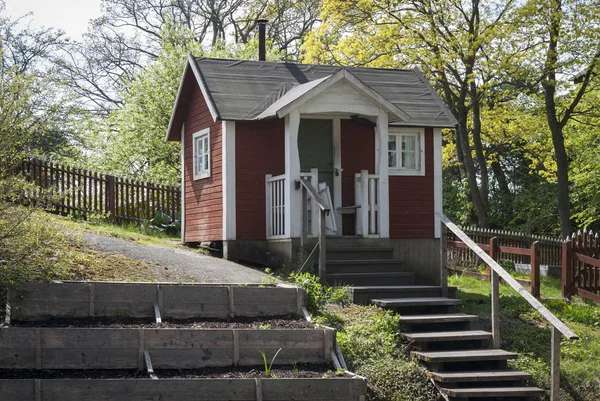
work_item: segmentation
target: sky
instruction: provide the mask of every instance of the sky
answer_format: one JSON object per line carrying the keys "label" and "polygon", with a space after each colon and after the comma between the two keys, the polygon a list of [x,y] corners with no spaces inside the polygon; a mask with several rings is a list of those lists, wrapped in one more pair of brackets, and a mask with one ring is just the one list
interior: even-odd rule
{"label": "sky", "polygon": [[5,0],[6,6],[5,15],[12,17],[11,19],[17,18],[29,12],[33,12],[32,16],[26,18],[32,28],[47,27],[52,27],[61,29],[74,40],[81,40],[82,34],[86,32],[89,20],[101,16],[101,11],[100,6],[101,0]]}

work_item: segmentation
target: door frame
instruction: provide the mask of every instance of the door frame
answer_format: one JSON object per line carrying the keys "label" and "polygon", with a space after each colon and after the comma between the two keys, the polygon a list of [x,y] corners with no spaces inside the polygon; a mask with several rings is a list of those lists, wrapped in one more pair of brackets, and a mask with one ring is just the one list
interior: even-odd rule
{"label": "door frame", "polygon": [[[332,212],[336,221],[337,231],[336,236],[342,236],[342,217],[338,210],[338,209],[342,207],[342,187],[341,144],[341,119],[350,119],[350,116],[329,115],[321,114],[301,114],[300,119],[323,119],[332,120],[333,159],[334,171],[333,177],[334,185],[333,191],[334,195]],[[334,172],[336,171],[340,172],[337,174]]]}

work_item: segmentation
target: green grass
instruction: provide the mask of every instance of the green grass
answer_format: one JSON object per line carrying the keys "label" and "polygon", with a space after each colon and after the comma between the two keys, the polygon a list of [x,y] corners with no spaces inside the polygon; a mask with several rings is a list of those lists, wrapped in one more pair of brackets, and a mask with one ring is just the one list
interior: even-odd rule
{"label": "green grass", "polygon": [[146,245],[160,245],[173,247],[177,246],[180,239],[179,236],[170,235],[164,231],[160,231],[149,227],[147,224],[141,225],[132,223],[114,224],[102,218],[91,218],[88,220],[72,217],[52,216],[65,226],[78,232],[91,232],[104,235],[135,242]]}
{"label": "green grass", "polygon": [[[559,279],[541,277],[541,301],[548,309],[571,328],[581,339],[573,341],[563,339],[561,346],[561,400],[585,400],[594,401],[600,399],[600,306],[576,296],[569,304],[561,299],[561,284]],[[503,349],[519,353],[519,357],[511,366],[533,374],[535,383],[542,388],[549,389],[551,327],[542,316],[529,305],[519,294],[506,284],[500,284],[501,326],[501,345]],[[466,301],[462,311],[490,318],[490,284],[486,281],[463,276],[450,276],[449,285],[458,287],[457,297]]]}

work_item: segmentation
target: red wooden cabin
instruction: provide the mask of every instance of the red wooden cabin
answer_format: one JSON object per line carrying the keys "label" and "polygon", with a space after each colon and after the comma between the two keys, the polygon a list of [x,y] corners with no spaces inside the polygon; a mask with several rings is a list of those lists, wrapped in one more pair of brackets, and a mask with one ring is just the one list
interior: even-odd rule
{"label": "red wooden cabin", "polygon": [[[332,208],[327,220],[328,244],[358,246],[382,246],[393,249],[394,256],[421,273],[414,278],[417,283],[439,283],[440,227],[434,213],[442,209],[442,128],[453,127],[458,123],[422,73],[418,69],[408,70],[342,67],[200,58],[190,56],[184,71],[168,130],[167,140],[182,142],[182,242],[222,242],[225,258],[244,260],[265,264],[281,264],[293,258],[299,248],[302,231],[302,192],[298,188],[300,177],[307,177]],[[309,237],[318,231],[315,204],[309,204]]]}

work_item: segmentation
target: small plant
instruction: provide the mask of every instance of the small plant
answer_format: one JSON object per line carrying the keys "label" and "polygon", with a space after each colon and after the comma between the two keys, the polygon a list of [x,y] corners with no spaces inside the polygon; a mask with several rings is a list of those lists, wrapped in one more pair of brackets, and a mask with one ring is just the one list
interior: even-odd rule
{"label": "small plant", "polygon": [[296,377],[300,376],[299,375],[299,371],[298,367],[296,363],[293,363],[293,367]]}
{"label": "small plant", "polygon": [[270,324],[266,324],[264,325],[260,325],[259,328],[261,330],[267,330],[271,329],[271,325]]}
{"label": "small plant", "polygon": [[275,360],[282,348],[279,348],[279,349],[275,354],[271,360],[270,365],[267,360],[266,354],[263,350],[259,349],[258,350],[260,353],[263,359],[265,375],[267,377],[271,377],[271,374],[272,366]]}
{"label": "small plant", "polygon": [[308,296],[307,303],[307,309],[314,314],[319,314],[320,312],[327,303],[348,304],[350,299],[348,287],[329,287],[320,283],[319,277],[306,273],[292,273],[290,276],[290,281],[294,284],[299,286],[305,290]]}
{"label": "small plant", "polygon": [[272,286],[277,284],[278,280],[277,278],[270,268],[265,268],[265,272],[267,275],[267,277],[263,277],[261,280],[261,284],[267,286]]}

